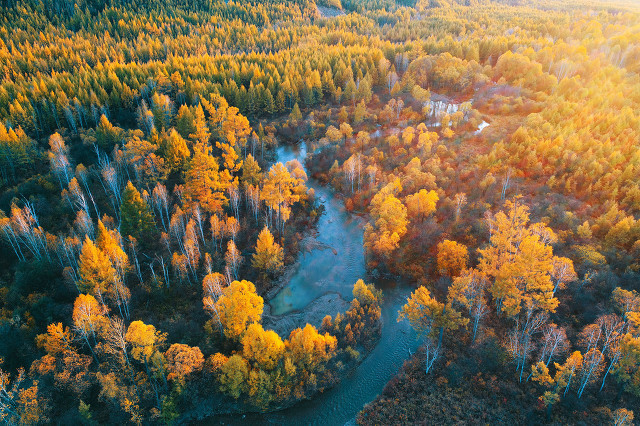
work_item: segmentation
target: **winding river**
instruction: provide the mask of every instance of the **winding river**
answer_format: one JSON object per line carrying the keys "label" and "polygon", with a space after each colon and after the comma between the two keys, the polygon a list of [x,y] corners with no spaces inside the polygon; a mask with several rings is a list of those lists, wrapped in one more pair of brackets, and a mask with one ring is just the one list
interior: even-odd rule
{"label": "winding river", "polygon": [[[306,306],[328,293],[337,293],[348,302],[352,299],[352,287],[357,279],[363,278],[368,282],[373,282],[385,293],[382,305],[382,333],[380,341],[369,355],[357,368],[345,374],[340,383],[333,388],[317,395],[311,400],[303,401],[288,409],[272,413],[239,415],[232,418],[212,419],[212,423],[235,424],[320,425],[327,426],[354,423],[357,413],[380,393],[387,382],[398,370],[418,345],[415,335],[406,322],[397,323],[397,313],[410,294],[411,288],[386,281],[367,279],[362,243],[364,220],[346,212],[343,205],[330,189],[309,178],[308,186],[314,189],[316,198],[325,205],[325,211],[318,223],[317,241],[334,249],[316,250],[303,254],[297,269],[287,285],[269,301],[272,314],[285,317],[291,313],[303,311]],[[296,158],[304,165],[307,146],[303,143],[298,146],[286,146],[278,148],[278,161],[285,163]],[[326,313],[335,316],[328,304]]]}

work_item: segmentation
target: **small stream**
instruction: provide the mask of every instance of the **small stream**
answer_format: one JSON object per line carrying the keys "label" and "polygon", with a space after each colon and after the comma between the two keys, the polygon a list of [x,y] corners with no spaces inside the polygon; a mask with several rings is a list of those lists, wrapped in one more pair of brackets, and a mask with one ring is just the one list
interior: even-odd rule
{"label": "small stream", "polygon": [[[353,424],[356,416],[365,404],[375,399],[392,376],[396,374],[403,363],[418,346],[417,338],[407,322],[397,323],[398,311],[410,295],[412,288],[387,281],[367,279],[362,241],[364,221],[359,217],[349,214],[330,188],[321,185],[310,178],[307,185],[315,190],[316,198],[325,205],[325,211],[318,223],[318,241],[335,249],[336,254],[330,249],[316,250],[303,254],[297,270],[289,282],[269,303],[273,315],[284,315],[299,311],[316,299],[328,293],[339,293],[347,302],[352,299],[352,288],[357,279],[362,278],[383,290],[381,339],[366,359],[356,368],[345,374],[337,386],[285,410],[264,414],[254,413],[210,420],[212,424],[230,424],[319,425],[325,426]],[[285,146],[277,149],[278,161],[285,163],[296,158],[304,165],[307,146],[303,143],[298,146]],[[329,315],[335,316],[336,312],[327,311]]]}
{"label": "small stream", "polygon": [[[273,298],[269,301],[272,315],[283,315],[295,310],[300,310],[317,298],[329,292],[336,292],[344,299],[350,301],[352,297],[352,286],[357,280],[366,276],[366,271],[364,261],[362,219],[345,211],[341,200],[335,197],[331,189],[323,186],[313,179],[309,179],[307,186],[315,191],[316,199],[324,205],[325,209],[317,224],[318,234],[316,240],[332,249],[314,250],[310,253],[303,253],[297,271],[288,284]],[[304,165],[306,154],[306,145],[303,143],[295,147],[280,147],[277,152],[279,162],[285,163],[296,158]],[[335,311],[326,313],[335,316]]]}

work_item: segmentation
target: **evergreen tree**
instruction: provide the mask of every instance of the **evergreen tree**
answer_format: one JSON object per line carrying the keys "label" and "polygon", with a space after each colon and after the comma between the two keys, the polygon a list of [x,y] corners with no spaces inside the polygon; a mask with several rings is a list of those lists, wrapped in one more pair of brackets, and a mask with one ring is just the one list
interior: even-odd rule
{"label": "evergreen tree", "polygon": [[156,226],[152,212],[148,204],[142,197],[140,193],[129,180],[124,191],[120,208],[121,222],[120,227],[120,231],[123,236],[130,236],[134,238],[144,247],[149,247],[154,240],[156,232]]}
{"label": "evergreen tree", "polygon": [[289,116],[290,121],[295,125],[300,121],[302,120],[302,114],[298,105],[296,102]]}
{"label": "evergreen tree", "polygon": [[190,152],[185,141],[178,131],[172,128],[167,136],[163,138],[163,155],[169,167],[172,171],[178,171],[182,169],[190,155]]}

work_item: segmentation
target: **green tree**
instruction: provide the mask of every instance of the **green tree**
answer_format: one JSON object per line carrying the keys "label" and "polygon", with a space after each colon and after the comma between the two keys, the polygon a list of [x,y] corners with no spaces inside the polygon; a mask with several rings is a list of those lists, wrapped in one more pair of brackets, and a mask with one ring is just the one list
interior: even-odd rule
{"label": "green tree", "polygon": [[302,119],[302,114],[299,107],[297,102],[296,102],[289,116],[289,118],[292,123],[292,124],[297,125]]}
{"label": "green tree", "polygon": [[640,337],[635,337],[629,333],[622,338],[620,345],[620,360],[615,368],[614,373],[619,381],[624,384],[625,390],[640,397]]}
{"label": "green tree", "polygon": [[218,377],[221,391],[237,399],[247,390],[247,381],[249,374],[249,366],[247,361],[240,355],[232,355],[222,366]]}
{"label": "green tree", "polygon": [[114,145],[122,142],[124,133],[122,129],[111,124],[105,115],[100,116],[99,126],[96,129],[96,141],[99,147],[106,151],[110,151],[114,146]]}
{"label": "green tree", "polygon": [[120,229],[121,234],[125,236],[130,236],[134,238],[144,247],[148,247],[153,243],[157,231],[152,211],[147,203],[129,180],[123,194],[120,209],[121,220]]}
{"label": "green tree", "polygon": [[192,133],[193,135],[196,131],[195,122],[195,118],[190,108],[186,105],[182,105],[179,109],[175,119],[176,125],[176,129],[181,136],[185,139],[189,138]]}

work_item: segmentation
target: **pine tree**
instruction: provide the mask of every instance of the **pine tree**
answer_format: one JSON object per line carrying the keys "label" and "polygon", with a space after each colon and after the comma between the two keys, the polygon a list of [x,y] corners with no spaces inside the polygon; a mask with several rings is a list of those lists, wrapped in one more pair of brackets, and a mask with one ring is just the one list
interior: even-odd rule
{"label": "pine tree", "polygon": [[261,270],[266,273],[274,273],[281,269],[283,265],[283,249],[279,244],[275,243],[273,236],[267,227],[265,226],[258,236],[256,247],[256,252],[253,256],[252,263],[253,267]]}
{"label": "pine tree", "polygon": [[194,127],[195,129],[193,133],[188,136],[194,141],[194,142],[203,146],[208,145],[211,134],[209,130],[202,106],[200,103],[196,108],[195,116],[194,121]]}
{"label": "pine tree", "polygon": [[296,103],[293,108],[289,116],[290,122],[291,120],[292,124],[297,125],[298,122],[302,120],[302,114],[298,105],[298,103]]}
{"label": "pine tree", "polygon": [[181,136],[186,139],[196,132],[195,118],[190,108],[186,105],[182,105],[179,109],[175,119],[176,123],[176,129]]}
{"label": "pine tree", "polygon": [[120,127],[113,126],[105,115],[101,115],[98,127],[96,129],[96,141],[99,147],[108,152],[112,149],[115,144],[122,142],[123,131]]}
{"label": "pine tree", "polygon": [[152,211],[150,207],[130,181],[129,180],[123,194],[120,209],[121,220],[120,229],[121,234],[125,236],[132,236],[144,247],[149,247],[154,240],[156,232],[156,227]]}
{"label": "pine tree", "polygon": [[261,169],[258,163],[250,153],[246,159],[243,163],[242,172],[242,176],[241,180],[245,188],[249,185],[255,186],[259,185],[262,179],[262,174]]}
{"label": "pine tree", "polygon": [[219,171],[219,165],[216,159],[210,155],[210,148],[203,146],[196,146],[194,150],[194,154],[185,173],[184,197],[187,204],[198,202],[203,209],[210,213],[221,212],[223,207],[229,202],[225,193],[231,182],[231,176],[227,170]]}
{"label": "pine tree", "polygon": [[80,279],[78,283],[78,288],[81,292],[93,294],[99,297],[103,297],[108,294],[114,283],[117,278],[117,274],[108,256],[97,247],[89,237],[86,237],[79,258],[79,267],[78,272]]}
{"label": "pine tree", "polygon": [[186,143],[182,136],[173,127],[167,136],[163,138],[162,152],[167,164],[171,171],[178,171],[183,169],[187,161],[190,156],[190,152]]}

